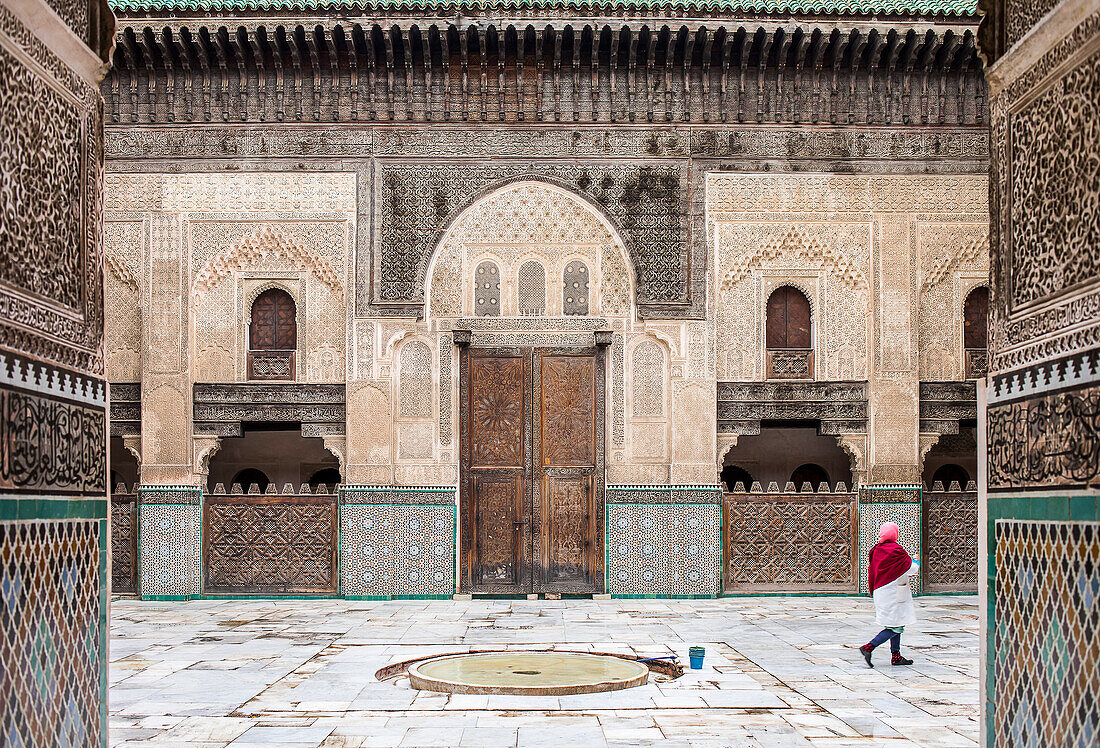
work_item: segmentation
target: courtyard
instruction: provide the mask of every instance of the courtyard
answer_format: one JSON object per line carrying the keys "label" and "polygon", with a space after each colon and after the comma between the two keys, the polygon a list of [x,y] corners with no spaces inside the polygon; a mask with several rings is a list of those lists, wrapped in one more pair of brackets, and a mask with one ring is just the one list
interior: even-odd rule
{"label": "courtyard", "polygon": [[[976,596],[925,596],[917,599],[918,623],[905,632],[902,649],[916,661],[912,667],[891,667],[886,646],[876,652],[876,669],[867,669],[856,648],[878,631],[869,597],[732,597],[713,600],[433,600],[401,601],[288,600],[202,600],[183,603],[114,600],[111,610],[109,725],[112,746],[538,746],[915,746],[972,746],[978,739],[979,640]],[[616,692],[553,697],[447,694],[411,690],[406,677],[380,682],[374,674],[387,665],[428,655],[476,649],[553,649],[629,653],[645,657],[677,654],[686,668],[688,646],[706,646],[704,668],[674,679]]]}

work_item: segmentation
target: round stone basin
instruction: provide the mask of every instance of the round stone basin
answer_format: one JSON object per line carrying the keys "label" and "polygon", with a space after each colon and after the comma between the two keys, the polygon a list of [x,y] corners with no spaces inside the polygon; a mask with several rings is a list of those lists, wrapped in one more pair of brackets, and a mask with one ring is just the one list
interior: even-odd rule
{"label": "round stone basin", "polygon": [[647,682],[649,671],[645,664],[612,656],[562,652],[494,652],[447,656],[419,663],[409,669],[410,684],[416,689],[456,693],[479,694],[560,695],[614,691],[641,685]]}

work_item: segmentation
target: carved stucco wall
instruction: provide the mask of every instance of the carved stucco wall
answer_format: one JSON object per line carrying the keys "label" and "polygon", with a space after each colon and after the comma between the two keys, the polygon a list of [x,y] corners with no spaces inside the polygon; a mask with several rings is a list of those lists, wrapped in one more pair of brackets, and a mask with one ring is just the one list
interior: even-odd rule
{"label": "carved stucco wall", "polygon": [[989,259],[988,221],[969,223],[958,220],[942,222],[932,220],[918,222],[917,231],[920,276],[919,283],[918,351],[920,379],[936,381],[964,379],[963,342],[963,308],[967,296],[975,287],[988,285]]}
{"label": "carved stucco wall", "polygon": [[[598,209],[579,196],[549,183],[533,181],[512,183],[482,198],[456,218],[444,235],[427,271],[426,315],[422,321],[391,318],[355,320],[355,375],[376,391],[361,403],[351,395],[360,385],[348,387],[349,480],[414,484],[456,483],[458,476],[458,354],[450,331],[457,326],[471,326],[478,346],[591,346],[595,329],[612,329],[614,339],[607,353],[606,413],[608,482],[666,483],[671,479],[713,481],[714,399],[713,359],[708,349],[714,327],[704,322],[640,322],[635,319],[633,273],[623,244]],[[500,277],[500,319],[476,317],[475,270],[486,261],[492,262]],[[545,270],[545,316],[521,316],[520,269],[534,260]],[[644,343],[661,354],[641,368],[643,383],[660,389],[659,406],[645,406],[633,417],[633,352]],[[589,278],[588,315],[562,316],[568,307],[564,276],[568,265],[583,261]],[[376,410],[367,423],[358,408],[380,405],[385,396],[388,417],[383,425]],[[421,398],[434,406],[430,421],[412,405]],[[674,423],[691,424],[678,439]],[[692,380],[698,387],[682,390],[681,383]],[[391,435],[385,450],[381,447],[384,432]]]}
{"label": "carved stucco wall", "polygon": [[706,208],[708,231],[715,259],[711,289],[717,336],[715,351],[719,380],[758,380],[764,377],[764,308],[768,295],[781,284],[802,289],[812,304],[816,378],[820,380],[870,380],[871,426],[865,444],[869,462],[867,479],[878,482],[914,481],[919,473],[918,422],[918,381],[923,376],[950,379],[961,373],[961,307],[967,291],[979,284],[988,260],[987,182],[982,176],[903,176],[712,174],[707,175]]}
{"label": "carved stucco wall", "polygon": [[104,223],[104,256],[106,269],[105,292],[105,354],[106,374],[109,382],[140,382],[141,375],[141,282],[145,243],[145,223],[140,220],[109,220]]}
{"label": "carved stucco wall", "polygon": [[278,285],[292,294],[297,305],[298,341],[297,380],[315,382],[344,382],[348,276],[356,210],[355,175],[342,173],[241,173],[163,174],[110,173],[105,179],[105,239],[108,261],[106,312],[108,375],[113,382],[142,381],[142,479],[150,483],[196,482],[191,434],[191,385],[195,382],[232,382],[246,379],[247,324],[252,299],[265,288]]}

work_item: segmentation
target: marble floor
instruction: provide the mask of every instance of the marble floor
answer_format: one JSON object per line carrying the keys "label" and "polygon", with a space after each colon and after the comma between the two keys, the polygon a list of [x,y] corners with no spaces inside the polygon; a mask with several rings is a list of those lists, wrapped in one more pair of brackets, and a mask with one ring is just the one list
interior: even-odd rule
{"label": "marble floor", "polygon": [[[228,600],[154,603],[123,599],[112,602],[110,689],[110,743],[115,746],[334,746],[665,746],[974,746],[978,735],[978,611],[975,597],[919,597],[918,623],[905,632],[902,649],[916,661],[912,667],[890,667],[887,646],[876,652],[876,669],[867,669],[856,648],[877,631],[869,598],[807,597],[751,597],[714,600],[414,601],[389,602]],[[374,674],[385,665],[427,655],[468,649],[547,648],[678,655],[686,666],[688,645],[706,646],[705,668],[677,679],[612,693],[555,697],[440,694],[411,690],[406,677],[380,682]]]}

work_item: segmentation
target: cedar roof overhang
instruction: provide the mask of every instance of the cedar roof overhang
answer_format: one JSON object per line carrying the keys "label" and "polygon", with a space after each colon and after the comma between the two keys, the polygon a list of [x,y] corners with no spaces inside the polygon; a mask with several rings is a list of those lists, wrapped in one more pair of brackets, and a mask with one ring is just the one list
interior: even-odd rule
{"label": "cedar roof overhang", "polygon": [[554,69],[577,60],[630,71],[645,66],[770,69],[774,72],[845,71],[946,73],[971,71],[978,64],[975,49],[976,18],[962,18],[940,22],[919,19],[880,21],[869,18],[727,18],[722,20],[646,17],[626,19],[570,18],[548,23],[545,19],[399,17],[265,16],[208,13],[194,16],[148,17],[141,15],[120,15],[115,60],[116,69],[237,69],[314,67],[341,68],[362,66],[422,68],[427,58],[433,67],[463,65],[484,54],[513,63],[522,43],[523,56]]}

